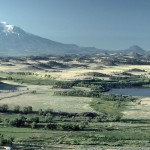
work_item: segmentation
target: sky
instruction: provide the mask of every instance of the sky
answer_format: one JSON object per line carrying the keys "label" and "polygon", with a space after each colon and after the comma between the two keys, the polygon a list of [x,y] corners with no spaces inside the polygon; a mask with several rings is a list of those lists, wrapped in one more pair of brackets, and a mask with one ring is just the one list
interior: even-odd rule
{"label": "sky", "polygon": [[76,44],[80,46],[93,46],[98,48],[115,50],[120,49],[125,49],[133,45],[138,45],[146,50],[150,50],[150,0],[0,0],[0,22],[6,21],[7,23],[15,25],[20,27],[26,31],[49,39],[60,42],[65,43],[72,44]]}

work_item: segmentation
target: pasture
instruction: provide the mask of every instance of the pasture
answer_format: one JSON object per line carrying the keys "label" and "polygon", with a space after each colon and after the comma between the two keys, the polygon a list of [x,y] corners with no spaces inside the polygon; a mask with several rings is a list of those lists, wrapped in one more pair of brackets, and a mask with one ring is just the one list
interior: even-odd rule
{"label": "pasture", "polygon": [[[1,122],[0,127],[0,134],[2,134],[6,137],[14,137],[13,143],[23,144],[29,145],[31,143],[36,146],[39,144],[44,149],[48,148],[55,149],[96,149],[94,150],[103,149],[119,149],[128,150],[140,149],[139,147],[146,149],[150,146],[150,130],[149,126],[150,106],[150,98],[146,97],[139,98],[133,101],[120,102],[111,100],[106,101],[102,99],[97,102],[97,98],[76,96],[58,96],[54,95],[54,92],[59,91],[66,91],[78,89],[87,91],[91,91],[90,87],[84,87],[58,88],[53,88],[54,81],[71,81],[79,79],[94,79],[95,77],[88,74],[93,72],[105,74],[109,76],[98,78],[102,80],[108,80],[111,75],[115,76],[123,72],[127,72],[132,74],[141,76],[147,79],[150,77],[150,65],[122,65],[106,66],[100,62],[85,62],[79,63],[78,61],[74,61],[67,63],[57,60],[57,62],[74,65],[84,65],[86,66],[66,68],[35,68],[31,65],[45,64],[49,61],[36,61],[32,60],[18,61],[11,60],[8,62],[1,62],[0,71],[0,77],[4,78],[2,82],[9,85],[14,85],[18,88],[14,90],[0,90],[0,105],[7,104],[12,111],[18,104],[21,108],[29,106],[32,106],[33,111],[51,109],[55,112],[77,113],[81,114],[78,116],[72,117],[64,116],[66,117],[55,116],[52,122],[58,125],[74,124],[79,123],[84,123],[88,125],[83,130],[74,132],[70,130],[66,131],[61,129],[56,130],[47,129],[43,127],[49,123],[42,121],[44,120],[46,116],[39,116],[39,114],[26,114],[20,113],[31,118],[35,115],[43,119],[41,122],[37,123],[38,126],[42,125],[42,128],[36,129],[27,128],[29,126],[19,128],[8,126]],[[0,120],[4,123],[7,117],[11,119],[16,117],[19,114],[13,113],[11,114],[7,113],[1,113]],[[96,113],[100,116],[91,117],[80,116],[83,113],[88,113]],[[138,71],[130,71],[135,68],[140,70]],[[26,75],[21,75],[23,73]]]}
{"label": "pasture", "polygon": [[131,119],[140,119],[138,120],[142,119],[149,120],[150,118],[149,119],[150,113],[150,98],[148,97],[142,97],[144,98],[140,98],[135,102],[129,102],[127,106],[126,105],[126,109],[124,112],[123,110],[124,118]]}
{"label": "pasture", "polygon": [[13,108],[15,106],[19,104],[21,107],[32,106],[34,111],[35,110],[44,109],[44,110],[49,108],[54,110],[55,111],[72,112],[92,112],[94,111],[89,105],[90,100],[91,102],[91,98],[77,97],[53,96],[53,93],[43,92],[38,92],[34,94],[30,93],[23,93],[20,95],[12,96],[8,98],[6,95],[5,99],[3,96],[3,100],[0,100],[0,104],[7,104]]}

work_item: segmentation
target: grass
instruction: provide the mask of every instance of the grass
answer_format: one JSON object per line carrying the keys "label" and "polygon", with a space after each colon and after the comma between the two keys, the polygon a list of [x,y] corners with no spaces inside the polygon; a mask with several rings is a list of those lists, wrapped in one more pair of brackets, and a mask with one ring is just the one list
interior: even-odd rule
{"label": "grass", "polygon": [[[130,69],[137,68],[145,70],[149,72],[150,70],[150,66],[125,65],[119,66],[108,66],[98,70],[93,69],[99,64],[96,64],[93,68],[92,64],[89,64],[90,67],[85,69],[81,68],[75,68],[53,72],[45,72],[40,70],[36,72],[39,75],[19,75],[15,73],[11,74],[2,72],[1,71],[0,76],[5,77],[11,77],[14,79],[9,81],[13,81],[20,85],[24,85],[26,86],[18,89],[21,91],[16,91],[11,93],[1,93],[0,99],[0,104],[7,104],[13,108],[14,106],[19,104],[22,107],[32,105],[34,110],[51,108],[55,111],[76,112],[80,113],[85,112],[91,112],[95,111],[101,113],[116,116],[120,116],[127,120],[130,119],[131,122],[97,122],[93,118],[89,123],[89,127],[82,131],[74,131],[76,132],[68,131],[59,131],[39,129],[21,128],[8,127],[0,126],[0,134],[2,134],[6,137],[14,137],[14,143],[20,143],[46,145],[61,145],[89,145],[90,149],[92,149],[98,145],[111,147],[122,146],[122,147],[127,146],[136,147],[150,147],[150,129],[149,122],[143,123],[136,123],[131,121],[136,118],[144,119],[149,119],[149,105],[143,100],[140,106],[134,103],[123,103],[119,104],[113,101],[105,101],[98,99],[85,98],[81,97],[53,96],[53,92],[57,89],[50,89],[54,81],[54,77],[57,80],[70,80],[87,78],[83,74],[90,72],[96,72],[108,74],[112,75],[117,72],[119,73]],[[15,64],[15,66],[1,66],[0,70],[5,71],[20,72],[27,66],[22,64]],[[16,118],[16,114],[7,115],[9,114],[0,114],[2,119],[9,118]],[[62,118],[68,122],[73,122],[73,120],[66,118]],[[18,95],[21,92],[23,93],[27,91],[27,88],[29,88],[29,93]],[[53,78],[46,78],[44,74],[48,74]],[[30,92],[34,90],[38,91],[34,95]],[[65,123],[62,120],[56,120],[60,123]],[[29,117],[32,117],[31,113]],[[31,70],[32,74],[34,72]],[[76,120],[79,118],[75,118]],[[76,149],[72,146],[72,148]]]}
{"label": "grass", "polygon": [[39,143],[40,145],[51,144],[57,144],[86,145],[94,145],[121,146],[142,146],[150,146],[149,140],[150,138],[150,129],[144,130],[134,127],[120,127],[116,128],[112,127],[107,128],[107,130],[103,130],[95,132],[93,131],[78,131],[74,132],[58,131],[51,131],[39,129],[18,128],[6,127],[2,128],[1,126],[0,131],[0,133],[4,134],[6,136],[15,137],[14,143],[15,142],[20,143],[22,142],[27,144],[31,143],[35,144]]}
{"label": "grass", "polygon": [[12,96],[8,98],[6,94],[1,101],[0,99],[0,105],[4,104],[8,104],[12,108],[17,105],[19,104],[22,107],[28,106],[32,106],[33,108],[33,110],[45,109],[50,108],[54,110],[55,111],[73,112],[93,112],[93,110],[89,105],[90,100],[91,102],[91,98],[79,97],[73,97],[57,96],[53,96],[53,92],[37,91],[36,95],[29,92],[30,93],[25,93],[21,95]]}
{"label": "grass", "polygon": [[[136,102],[130,102],[126,108],[127,109],[123,111],[124,117],[122,118],[129,119],[140,119],[138,120],[142,119],[140,120],[147,119],[148,121],[150,114],[150,98],[148,97],[143,97],[145,98],[141,98]],[[140,101],[140,103],[137,102]]]}
{"label": "grass", "polygon": [[125,104],[127,103],[123,102],[119,103],[115,101],[106,101],[96,98],[98,99],[93,99],[90,104],[91,107],[95,110],[101,113],[113,115],[122,116],[122,112],[125,108]]}
{"label": "grass", "polygon": [[53,80],[55,79],[49,78],[43,78],[36,75],[19,75],[15,73],[11,74],[6,74],[5,77],[9,80],[11,80],[22,84],[25,83],[29,84],[30,85],[53,85],[55,81]]}
{"label": "grass", "polygon": [[[63,69],[60,71],[53,72],[53,71],[46,72],[39,70],[35,72],[35,71],[30,70],[31,73],[34,73],[38,75],[32,75],[26,76],[28,75],[23,76],[15,74],[16,73],[9,75],[5,72],[6,73],[2,72],[1,71],[0,75],[6,77],[6,76],[13,77],[15,80],[16,81],[21,83],[36,84],[34,85],[38,84],[45,85],[49,84],[53,84],[53,79],[60,80],[66,80],[83,79],[87,77],[82,74],[85,74],[89,72],[94,72],[107,74],[112,75],[116,73],[119,73],[130,70],[135,68],[144,70],[148,72],[150,72],[150,66],[142,65],[129,65],[111,66],[106,66],[102,69],[95,70],[92,66],[90,63],[91,67],[87,68],[77,68]],[[23,64],[17,64],[14,69],[14,66],[7,66],[7,70],[3,69],[6,71],[18,72],[22,72],[22,71],[26,72],[29,70],[21,70],[26,66]],[[51,78],[47,78],[46,80],[45,76],[46,74],[51,76]],[[143,74],[143,72],[136,72],[137,75]],[[94,64],[97,65],[99,64]],[[38,79],[38,83],[37,81]]]}
{"label": "grass", "polygon": [[[56,78],[58,80],[65,80],[82,79],[86,77],[82,75],[89,72],[95,72],[107,74],[111,75],[117,72],[119,73],[120,72],[127,71],[135,68],[144,70],[150,72],[150,66],[148,65],[128,65],[110,66],[106,66],[102,68],[104,69],[98,69],[96,70],[94,69],[95,67],[101,65],[96,63],[94,64],[88,64],[89,65],[89,68],[77,68],[63,69],[60,71],[52,72],[52,70],[51,70],[48,72],[42,71],[44,70],[39,70],[35,72],[35,70],[30,70],[30,72],[35,73],[37,73],[39,78],[40,77],[42,78],[46,75],[44,74],[48,74],[52,76],[50,77]],[[0,71],[10,72],[22,72],[20,71],[27,72],[28,70],[28,65],[22,63],[16,62],[8,62],[14,64],[14,66],[2,66],[0,67]],[[30,62],[28,63],[35,64],[38,62],[34,61],[36,62],[32,61],[34,62]],[[136,72],[136,74],[144,74],[140,72],[138,72],[140,73]],[[0,74],[4,74],[4,72],[3,73],[1,72]],[[83,64],[87,64],[87,63],[85,63]]]}

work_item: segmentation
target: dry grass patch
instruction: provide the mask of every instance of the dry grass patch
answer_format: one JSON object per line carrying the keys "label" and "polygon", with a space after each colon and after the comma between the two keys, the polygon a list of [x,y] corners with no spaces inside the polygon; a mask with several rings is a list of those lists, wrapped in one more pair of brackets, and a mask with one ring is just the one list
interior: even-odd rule
{"label": "dry grass patch", "polygon": [[146,98],[141,98],[141,99],[137,101],[139,102],[130,102],[128,106],[127,107],[126,111],[123,112],[124,116],[124,118],[131,119],[149,119],[150,113],[150,97],[144,97]]}
{"label": "dry grass patch", "polygon": [[15,105],[19,105],[22,107],[28,106],[32,106],[33,108],[33,110],[45,109],[50,108],[54,110],[55,111],[73,112],[78,112],[76,113],[85,112],[92,112],[94,111],[89,105],[91,98],[75,97],[56,96],[51,95],[54,93],[50,92],[39,92],[35,94],[29,93],[28,93],[14,97],[8,98],[7,97],[4,99],[0,101],[0,105],[3,104],[7,104],[11,107],[13,108]]}

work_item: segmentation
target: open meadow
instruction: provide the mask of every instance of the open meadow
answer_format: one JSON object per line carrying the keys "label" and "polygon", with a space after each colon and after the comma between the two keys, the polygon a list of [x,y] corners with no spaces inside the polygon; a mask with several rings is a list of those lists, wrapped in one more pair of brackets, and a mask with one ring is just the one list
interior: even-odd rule
{"label": "open meadow", "polygon": [[[125,150],[140,149],[148,149],[150,146],[150,118],[150,97],[138,97],[115,95],[105,92],[110,90],[112,88],[120,88],[136,86],[145,87],[150,87],[150,65],[106,65],[94,57],[93,62],[87,61],[82,62],[74,60],[67,62],[54,58],[48,58],[51,60],[32,60],[28,58],[23,61],[15,60],[11,59],[7,62],[1,61],[0,72],[1,83],[0,92],[0,104],[1,108],[0,117],[0,125],[1,145],[8,145],[12,144],[16,147],[23,149],[26,147],[30,148],[51,149],[96,149],[94,150],[103,149],[121,149]],[[7,139],[6,141],[2,142],[2,139]]]}

